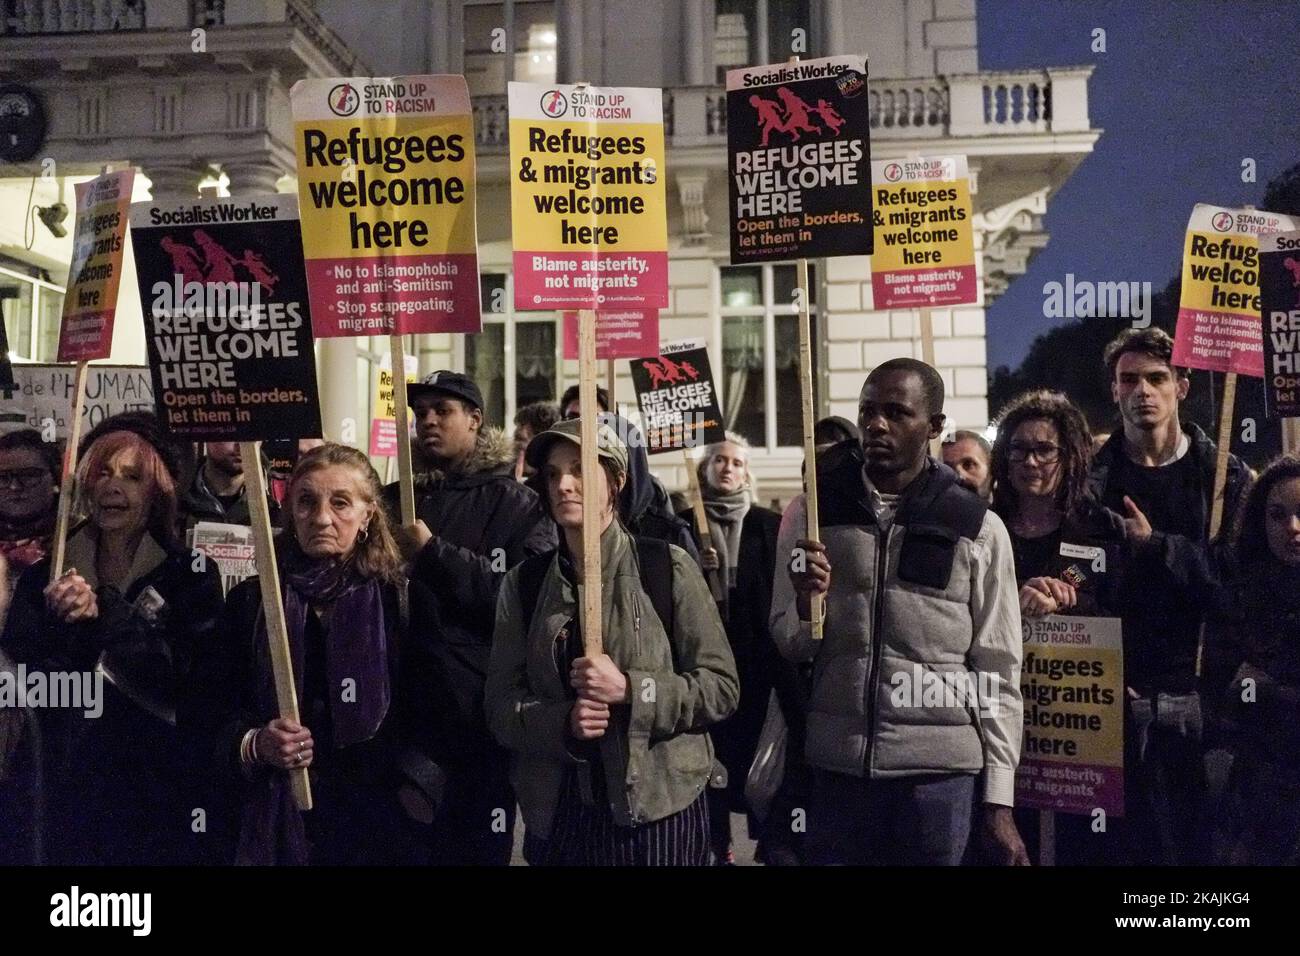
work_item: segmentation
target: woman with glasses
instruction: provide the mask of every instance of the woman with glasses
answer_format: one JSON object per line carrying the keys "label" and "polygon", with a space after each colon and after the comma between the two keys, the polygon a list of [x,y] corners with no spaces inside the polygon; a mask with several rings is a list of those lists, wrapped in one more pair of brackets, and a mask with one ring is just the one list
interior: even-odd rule
{"label": "woman with glasses", "polygon": [[[1061,393],[1038,389],[1016,397],[1001,410],[992,454],[993,510],[1002,518],[1011,537],[1022,615],[1028,618],[1054,614],[1105,615],[1117,588],[1123,535],[1121,518],[1095,502],[1086,489],[1093,442],[1081,411]],[[1104,837],[1091,831],[1091,817],[1062,814],[1056,815],[1055,862],[1061,865],[1105,862],[1107,849]],[[1016,809],[1016,824],[1032,857],[1038,856],[1038,812]]]}
{"label": "woman with glasses", "polygon": [[[993,509],[1007,526],[1012,541],[1022,614],[1033,617],[1056,613],[1103,614],[1117,583],[1115,564],[1123,538],[1120,517],[1097,504],[1086,491],[1092,444],[1082,412],[1062,393],[1038,389],[1016,397],[1000,411],[992,458]],[[1106,554],[1099,561],[1097,548]]]}
{"label": "woman with glasses", "polygon": [[11,587],[23,570],[41,560],[48,552],[56,521],[60,448],[57,443],[43,441],[41,433],[22,422],[0,423],[0,554],[7,558],[10,567]]}

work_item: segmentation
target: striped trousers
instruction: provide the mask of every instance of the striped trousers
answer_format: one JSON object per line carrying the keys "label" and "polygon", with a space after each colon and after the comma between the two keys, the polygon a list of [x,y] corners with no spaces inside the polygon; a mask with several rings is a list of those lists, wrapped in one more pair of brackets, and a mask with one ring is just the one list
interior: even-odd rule
{"label": "striped trousers", "polygon": [[617,825],[606,802],[590,807],[582,801],[576,770],[568,774],[555,815],[549,839],[543,840],[527,833],[525,839],[525,857],[531,865],[546,866],[708,866],[710,861],[709,815],[704,791],[684,809],[658,821],[632,827]]}

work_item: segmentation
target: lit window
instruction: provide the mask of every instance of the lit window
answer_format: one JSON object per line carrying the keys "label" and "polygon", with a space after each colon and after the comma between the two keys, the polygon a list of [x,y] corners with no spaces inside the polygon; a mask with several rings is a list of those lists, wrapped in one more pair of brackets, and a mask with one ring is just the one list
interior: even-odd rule
{"label": "lit window", "polygon": [[[722,377],[723,415],[727,430],[737,431],[757,447],[799,447],[802,443],[796,266],[789,264],[725,267],[721,268]],[[817,343],[816,288],[815,268],[809,265],[809,308],[813,342]],[[815,345],[812,356],[815,409],[817,405],[819,356]]]}
{"label": "lit window", "polygon": [[464,6],[464,71],[471,96],[505,95],[508,81],[551,83],[556,82],[557,42],[556,4],[551,0],[513,0],[509,2],[482,3],[466,2]]}

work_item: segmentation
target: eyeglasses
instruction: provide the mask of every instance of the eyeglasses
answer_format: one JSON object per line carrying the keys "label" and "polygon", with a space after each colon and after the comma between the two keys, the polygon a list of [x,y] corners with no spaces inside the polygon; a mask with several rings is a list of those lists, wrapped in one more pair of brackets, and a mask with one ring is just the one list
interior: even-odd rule
{"label": "eyeglasses", "polygon": [[44,469],[40,468],[26,468],[28,469],[0,470],[0,487],[30,488],[35,486],[43,479],[48,480],[49,473]]}
{"label": "eyeglasses", "polygon": [[1045,443],[1037,444],[1031,444],[1012,443],[1009,448],[1009,459],[1016,463],[1024,463],[1032,454],[1040,464],[1052,464],[1058,461],[1060,455],[1061,447],[1057,445]]}

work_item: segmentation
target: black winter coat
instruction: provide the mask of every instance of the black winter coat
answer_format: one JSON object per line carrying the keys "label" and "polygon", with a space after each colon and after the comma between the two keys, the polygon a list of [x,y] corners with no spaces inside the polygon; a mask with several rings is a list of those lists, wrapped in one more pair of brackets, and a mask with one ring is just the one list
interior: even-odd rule
{"label": "black winter coat", "polygon": [[[488,429],[481,433],[477,449],[462,468],[452,473],[435,472],[416,476],[416,513],[434,535],[412,564],[409,575],[427,588],[435,605],[420,626],[437,630],[436,640],[420,643],[417,655],[433,655],[419,664],[438,680],[436,693],[444,702],[434,745],[441,760],[454,764],[473,761],[486,750],[499,750],[487,730],[482,697],[495,622],[497,593],[507,571],[528,557],[553,550],[558,542],[555,526],[543,510],[535,492],[513,479],[514,449],[500,430]],[[384,488],[385,504],[395,525],[400,524],[397,484]]]}
{"label": "black winter coat", "polygon": [[[57,864],[183,864],[195,861],[201,851],[192,813],[198,802],[196,768],[175,724],[175,710],[184,710],[183,696],[197,648],[211,641],[223,600],[218,570],[210,564],[197,571],[191,553],[175,546],[166,549],[164,559],[121,593],[108,585],[97,588],[98,619],[68,626],[53,619],[45,609],[43,591],[51,572],[48,559],[28,569],[20,579],[2,639],[6,654],[32,671],[94,674],[98,663],[116,677],[100,679],[102,714],[88,720],[83,708],[38,710],[44,773],[34,782],[31,763],[17,769],[27,787],[38,782],[43,789],[45,861]],[[142,596],[150,588],[165,602],[151,617]],[[0,797],[0,818],[15,811],[30,814]],[[170,722],[136,701],[144,701],[157,712],[173,710]],[[0,825],[0,831],[29,833],[26,828]]]}

